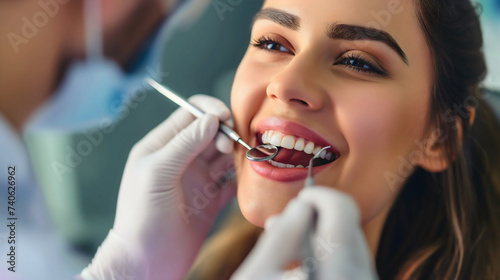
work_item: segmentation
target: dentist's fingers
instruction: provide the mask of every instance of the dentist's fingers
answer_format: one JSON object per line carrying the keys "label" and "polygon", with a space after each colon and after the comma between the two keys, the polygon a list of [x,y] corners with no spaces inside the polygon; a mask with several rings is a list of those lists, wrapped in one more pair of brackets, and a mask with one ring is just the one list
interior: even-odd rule
{"label": "dentist's fingers", "polygon": [[270,217],[265,221],[265,230],[272,230],[273,227],[279,219],[279,215],[275,215]]}
{"label": "dentist's fingers", "polygon": [[[232,127],[232,122],[230,119],[230,111],[224,103],[220,100],[210,96],[200,95],[196,95],[190,98],[190,102],[199,108],[203,111],[214,115],[218,117],[221,122],[225,122],[228,126]],[[227,154],[231,153],[233,151],[234,141],[228,137],[223,133],[219,132],[215,139],[216,147],[218,151]]]}
{"label": "dentist's fingers", "polygon": [[[135,145],[133,150],[134,156],[141,156],[155,152],[168,143],[172,138],[197,118],[183,108],[178,108],[163,122],[150,132],[141,140]],[[202,95],[196,95],[190,98],[189,97],[189,102],[205,112],[216,116],[223,121],[230,119],[230,112],[223,102],[213,97]]]}
{"label": "dentist's fingers", "polygon": [[236,272],[231,279],[233,280],[262,279],[262,275],[269,279],[281,279],[285,268],[300,252],[303,248],[305,237],[308,230],[308,225],[311,224],[313,213],[312,208],[306,204],[296,200],[292,200],[285,209],[283,213],[276,217],[270,228],[265,230],[255,247],[242,265]]}
{"label": "dentist's fingers", "polygon": [[213,140],[217,131],[219,122],[217,117],[210,114],[207,114],[192,122],[189,126],[178,133],[170,142],[155,153],[153,159],[153,166],[155,166],[155,171],[170,177],[171,178],[180,178],[180,175],[183,174],[188,165],[204,150],[208,147]]}
{"label": "dentist's fingers", "polygon": [[226,122],[231,116],[229,108],[220,100],[214,97],[205,95],[195,95],[190,97],[188,101],[204,112],[218,117],[220,121]]}
{"label": "dentist's fingers", "polygon": [[144,137],[138,142],[134,146],[131,152],[131,156],[136,157],[141,157],[145,155],[150,154],[158,150],[165,145],[179,132],[181,128],[185,127],[197,118],[195,117],[183,108],[178,108],[164,121],[152,130]]}
{"label": "dentist's fingers", "polygon": [[232,153],[234,146],[235,142],[224,134],[220,132],[219,132],[216,137],[215,141],[217,150],[222,153],[227,154],[228,154]]}
{"label": "dentist's fingers", "polygon": [[318,215],[317,225],[315,231],[316,247],[321,248],[322,252],[318,251],[317,256],[320,261],[317,271],[318,279],[329,279],[333,276],[339,279],[366,280],[376,279],[376,271],[371,257],[371,253],[369,249],[361,229],[360,220],[360,214],[357,205],[351,197],[339,191],[328,187],[314,186],[315,187],[305,189],[300,192],[297,199],[314,207]]}
{"label": "dentist's fingers", "polygon": [[352,236],[349,234],[354,227],[359,226],[360,220],[360,215],[359,210],[354,200],[348,195],[328,187],[314,186],[315,187],[303,189],[299,194],[297,199],[309,204],[317,210],[318,218],[316,232],[316,236],[329,236],[340,242],[343,241],[349,241]]}

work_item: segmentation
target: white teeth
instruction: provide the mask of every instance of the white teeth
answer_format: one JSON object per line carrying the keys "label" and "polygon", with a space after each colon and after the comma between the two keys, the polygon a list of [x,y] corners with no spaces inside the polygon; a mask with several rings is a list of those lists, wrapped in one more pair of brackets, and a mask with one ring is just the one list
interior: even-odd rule
{"label": "white teeth", "polygon": [[330,152],[327,153],[325,158],[327,159],[325,160],[331,160],[333,156],[334,155]]}
{"label": "white teeth", "polygon": [[303,138],[299,138],[296,142],[294,148],[295,150],[299,151],[303,151],[303,150],[305,146],[305,140]]}
{"label": "white teeth", "polygon": [[[262,133],[262,143],[266,144],[270,144],[287,149],[294,149],[298,151],[303,151],[307,154],[311,154],[315,155],[323,148],[319,146],[316,146],[314,142],[308,141],[302,138],[297,138],[291,135],[285,135],[280,132],[269,130]],[[331,160],[335,158],[334,154],[332,152],[325,150],[320,153],[319,157],[327,160]],[[292,168],[291,166],[286,168]]]}
{"label": "white teeth", "polygon": [[271,138],[270,140],[270,144],[277,146],[280,146],[281,144],[281,142],[282,138],[280,133],[274,133]]}
{"label": "white teeth", "polygon": [[291,164],[287,164],[281,163],[271,160],[267,161],[272,165],[279,168],[305,168],[301,165],[295,166]]}
{"label": "white teeth", "polygon": [[290,135],[288,135],[284,137],[283,138],[281,141],[281,147],[288,149],[293,149],[294,147],[295,141],[295,137]]}
{"label": "white teeth", "polygon": [[320,153],[319,157],[324,159],[326,156],[327,151],[325,150],[324,150]]}
{"label": "white teeth", "polygon": [[315,146],[313,142],[308,142],[303,151],[308,154],[311,154],[313,151],[314,149],[314,145]]}

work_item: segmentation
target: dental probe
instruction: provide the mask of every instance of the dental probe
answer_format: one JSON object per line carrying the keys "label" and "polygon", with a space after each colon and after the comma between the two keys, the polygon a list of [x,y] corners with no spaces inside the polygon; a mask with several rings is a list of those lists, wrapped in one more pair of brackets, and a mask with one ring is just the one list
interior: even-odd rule
{"label": "dental probe", "polygon": [[[315,223],[316,211],[313,214],[313,220],[309,226],[308,231],[306,235],[305,246],[306,256],[305,260],[309,259],[314,257],[312,241],[314,234]],[[308,174],[305,180],[304,188],[311,187],[315,185],[315,181],[313,175],[314,160],[319,157],[320,153],[325,150],[331,148],[331,145],[323,148],[319,151],[310,159],[308,169]],[[308,267],[308,280],[313,280],[317,277],[313,267]],[[304,264],[307,268],[307,265],[304,260]]]}
{"label": "dental probe", "polygon": [[308,169],[308,173],[307,177],[305,181],[305,187],[307,187],[315,185],[315,181],[313,177],[313,164],[314,160],[318,158],[321,152],[327,149],[331,148],[331,146],[328,146],[323,148],[314,155],[313,158],[310,159]]}
{"label": "dental probe", "polygon": [[[266,161],[274,158],[278,154],[279,150],[276,146],[268,144],[260,145],[253,148],[241,139],[241,137],[232,129],[221,121],[219,124],[219,130],[231,139],[239,143],[248,149],[246,156],[248,160],[255,161]],[[180,96],[176,94],[172,91],[150,78],[146,78],[146,82],[166,97],[198,118],[202,117],[205,113],[196,107]]]}

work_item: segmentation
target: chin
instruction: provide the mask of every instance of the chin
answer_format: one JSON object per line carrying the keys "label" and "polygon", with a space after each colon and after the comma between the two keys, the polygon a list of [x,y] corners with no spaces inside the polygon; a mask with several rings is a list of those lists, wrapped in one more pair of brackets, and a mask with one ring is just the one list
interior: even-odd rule
{"label": "chin", "polygon": [[238,185],[238,201],[240,209],[243,215],[250,223],[263,228],[267,219],[272,216],[280,214],[287,205],[289,201],[296,197],[301,188],[296,189],[288,187],[284,188],[278,183],[270,184],[272,185],[255,182],[252,184],[245,184],[240,182],[245,182],[244,178],[240,178]]}
{"label": "chin", "polygon": [[265,217],[261,215],[255,215],[257,214],[253,211],[246,211],[243,209],[241,209],[241,211],[246,220],[248,221],[254,225],[261,228],[264,228],[265,224],[266,221],[268,217]]}
{"label": "chin", "polygon": [[266,208],[258,206],[261,203],[250,203],[247,201],[241,201],[238,197],[239,206],[240,204],[240,209],[245,219],[254,225],[259,227],[264,228],[266,222],[268,218],[274,215],[279,214],[282,210],[277,213],[272,213],[268,212]]}
{"label": "chin", "polygon": [[299,180],[284,182],[277,180],[273,180],[257,173],[252,166],[252,162],[246,160],[244,152],[239,148],[234,154],[237,182],[237,196],[240,209],[243,215],[248,221],[256,226],[264,228],[267,218],[281,213],[287,205],[289,201],[295,198],[303,187],[303,181]]}

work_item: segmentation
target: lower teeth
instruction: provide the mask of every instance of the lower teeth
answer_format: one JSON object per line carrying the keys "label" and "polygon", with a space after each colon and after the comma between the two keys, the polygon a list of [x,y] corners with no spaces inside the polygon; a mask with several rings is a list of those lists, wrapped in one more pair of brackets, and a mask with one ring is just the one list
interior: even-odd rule
{"label": "lower teeth", "polygon": [[304,166],[300,165],[296,166],[289,164],[282,163],[271,160],[267,161],[272,165],[279,168],[305,168]]}

